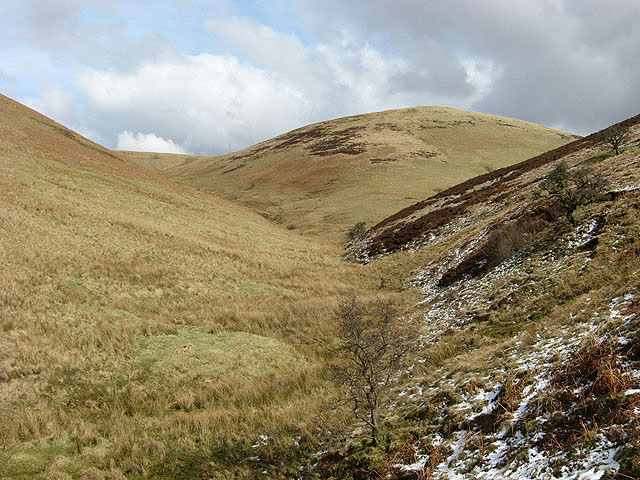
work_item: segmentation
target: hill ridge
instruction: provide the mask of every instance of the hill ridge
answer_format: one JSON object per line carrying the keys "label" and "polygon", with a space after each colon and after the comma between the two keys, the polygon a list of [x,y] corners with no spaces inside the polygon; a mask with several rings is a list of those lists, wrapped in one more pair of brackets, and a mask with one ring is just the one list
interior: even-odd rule
{"label": "hill ridge", "polygon": [[[455,217],[463,214],[467,206],[472,206],[488,198],[498,190],[503,182],[511,181],[527,172],[586,148],[593,147],[602,142],[608,133],[617,128],[629,128],[640,123],[640,115],[636,115],[592,134],[526,160],[470,179],[399,211],[383,220],[371,228],[371,232],[376,232],[375,239],[368,252],[369,255],[397,250],[421,235],[427,234],[430,229],[440,226]],[[414,221],[399,231],[396,222],[437,203],[439,208],[430,210],[427,219],[424,215],[421,226]],[[384,230],[388,230],[386,236]]]}
{"label": "hill ridge", "polygon": [[[549,128],[514,119],[441,107],[413,107],[340,118],[301,127],[240,151],[216,157],[174,157],[173,165],[168,156],[158,156],[159,173],[181,182],[214,192],[244,204],[287,226],[339,243],[351,226],[358,222],[378,223],[385,213],[391,214],[427,193],[454,185],[476,174],[504,166],[564,143],[575,137]],[[129,154],[133,160],[154,168],[148,154]]]}

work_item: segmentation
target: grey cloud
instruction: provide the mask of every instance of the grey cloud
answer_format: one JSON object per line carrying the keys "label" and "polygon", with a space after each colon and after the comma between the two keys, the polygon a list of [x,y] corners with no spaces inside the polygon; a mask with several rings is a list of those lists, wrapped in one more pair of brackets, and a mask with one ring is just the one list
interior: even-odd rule
{"label": "grey cloud", "polygon": [[[434,0],[281,0],[255,5],[270,12],[264,18],[283,18],[279,24],[296,25],[292,30],[281,30],[244,15],[241,4],[226,0],[216,2],[216,15],[194,19],[185,14],[182,33],[200,27],[196,35],[210,36],[211,46],[231,48],[207,53],[201,43],[197,52],[179,52],[180,38],[168,31],[146,31],[127,22],[125,0],[3,0],[0,4],[0,41],[15,45],[29,57],[12,70],[5,61],[4,77],[0,72],[0,88],[9,93],[17,85],[33,97],[32,105],[99,141],[114,147],[119,134],[127,131],[135,142],[171,141],[195,153],[214,153],[240,148],[301,125],[350,114],[414,105],[437,104],[507,115],[585,134],[639,112],[640,104],[636,89],[640,79],[640,21],[640,3],[636,0],[481,0],[438,1]],[[162,5],[194,11],[210,2],[138,0],[154,15],[164,15]],[[33,75],[24,81],[32,66],[47,76],[46,80]],[[40,93],[32,92],[39,81]]]}
{"label": "grey cloud", "polygon": [[389,87],[389,93],[401,93],[413,95],[417,98],[421,95],[433,93],[452,98],[470,96],[473,92],[473,88],[465,80],[465,73],[462,67],[460,67],[446,72],[436,68],[425,71],[409,71],[397,73],[390,78]]}
{"label": "grey cloud", "polygon": [[65,68],[73,68],[78,64],[100,68],[125,69],[133,69],[140,61],[158,59],[164,56],[177,53],[171,40],[159,32],[145,32],[133,34],[127,31],[126,19],[117,17],[116,8],[124,2],[112,0],[6,0],[11,22],[0,22],[4,35],[14,42],[19,42],[47,53],[53,63]]}
{"label": "grey cloud", "polygon": [[[443,64],[442,82],[430,84],[425,76],[425,89],[441,93],[462,92],[462,72],[457,72],[441,60],[461,55],[492,60],[504,72],[495,82],[489,94],[471,105],[474,109],[511,116],[586,133],[640,112],[640,101],[636,86],[640,77],[640,66],[637,60],[640,49],[640,3],[635,0],[615,0],[607,3],[597,0],[553,0],[506,2],[501,0],[441,2],[436,1],[408,0],[393,3],[382,0],[340,2],[336,0],[307,0],[305,4],[309,15],[301,14],[316,34],[322,36],[333,35],[332,28],[349,28],[377,41],[401,55],[420,72],[428,65],[432,68]],[[398,76],[396,88],[415,87],[421,76],[413,73],[407,85],[407,77]],[[432,53],[439,49],[443,52],[439,58]],[[452,87],[449,82],[458,82],[458,87]]]}

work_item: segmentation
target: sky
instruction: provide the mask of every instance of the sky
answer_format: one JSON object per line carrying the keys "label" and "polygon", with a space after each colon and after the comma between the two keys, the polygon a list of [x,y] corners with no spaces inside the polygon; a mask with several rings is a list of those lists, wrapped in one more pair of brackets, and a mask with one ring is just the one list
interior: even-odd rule
{"label": "sky", "polygon": [[121,0],[0,0],[0,92],[25,104],[109,148],[209,155],[235,151],[301,126],[342,116],[421,105],[438,105],[514,117],[584,135],[640,113],[640,0]]}

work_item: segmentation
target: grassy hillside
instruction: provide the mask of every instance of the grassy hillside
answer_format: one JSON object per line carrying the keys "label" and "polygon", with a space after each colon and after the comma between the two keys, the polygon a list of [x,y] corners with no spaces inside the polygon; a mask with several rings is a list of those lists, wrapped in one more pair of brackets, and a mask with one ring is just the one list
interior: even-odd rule
{"label": "grassy hillside", "polygon": [[[638,236],[640,232],[640,116],[622,123],[630,132],[619,155],[612,154],[602,131],[515,165],[516,151],[532,144],[536,127],[507,119],[442,109],[416,109],[356,117],[303,128],[239,153],[214,159],[110,151],[0,95],[0,478],[17,479],[332,478],[455,479],[500,478],[640,478],[640,297]],[[354,422],[326,368],[336,341],[334,310],[339,301],[350,294],[365,301],[383,297],[402,309],[414,330],[415,347],[408,367],[398,373],[379,413],[379,444],[371,445],[366,426]],[[586,167],[609,182],[601,195],[575,211],[575,224],[568,222],[558,202],[534,194],[561,160],[574,172]],[[347,263],[336,241],[356,219],[378,222],[347,252],[360,263]],[[566,143],[566,134],[538,130],[540,145],[553,138]],[[239,200],[242,207],[204,191],[210,189]],[[443,189],[418,204],[408,198]],[[165,174],[203,187],[198,189],[166,179]],[[469,177],[472,171],[483,174],[447,189],[446,185]],[[398,181],[417,194],[390,189]],[[384,219],[394,202],[405,208]],[[254,212],[271,213],[281,226]],[[417,172],[439,171],[425,181]]]}
{"label": "grassy hillside", "polygon": [[[264,470],[283,476],[318,438],[341,422],[340,409],[326,416],[334,394],[327,384],[323,364],[324,346],[331,342],[331,311],[342,294],[385,295],[376,286],[385,269],[367,268],[340,260],[338,251],[275,225],[248,209],[178,184],[140,167],[7,98],[0,96],[0,475],[10,479],[126,478],[252,478]],[[401,303],[404,293],[387,293]]]}
{"label": "grassy hillside", "polygon": [[[421,310],[424,321],[418,351],[408,369],[399,374],[397,387],[387,400],[381,423],[386,425],[381,446],[373,447],[362,429],[322,456],[309,470],[309,478],[475,479],[591,478],[614,479],[640,478],[640,250],[638,243],[640,232],[640,115],[612,127],[526,161],[464,182],[386,218],[350,246],[353,257],[369,264],[399,260],[416,265],[406,281],[422,290]],[[564,192],[574,192],[588,181],[597,194],[576,208],[571,221],[560,198],[551,196],[547,179],[562,164],[566,165]],[[606,139],[617,126],[628,130],[621,153],[616,155]]]}
{"label": "grassy hillside", "polygon": [[360,221],[374,223],[419,199],[461,182],[471,177],[509,165],[568,142],[576,137],[563,132],[518,120],[439,107],[422,107],[354,116],[303,127],[236,153],[211,158],[127,153],[128,157],[171,178],[224,196],[264,213],[284,226],[335,240],[342,240],[350,227]]}

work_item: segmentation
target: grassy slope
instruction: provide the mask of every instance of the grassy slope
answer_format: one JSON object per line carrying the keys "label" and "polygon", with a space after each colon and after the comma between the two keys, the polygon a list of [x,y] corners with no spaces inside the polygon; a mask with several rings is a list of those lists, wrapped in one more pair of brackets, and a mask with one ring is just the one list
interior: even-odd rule
{"label": "grassy slope", "polygon": [[211,158],[127,153],[130,158],[176,180],[218,193],[271,216],[284,225],[298,228],[304,232],[341,240],[348,229],[357,221],[376,222],[415,201],[474,176],[527,158],[565,143],[575,137],[560,131],[513,119],[438,107],[422,107],[354,116],[304,127],[236,153]]}
{"label": "grassy slope", "polygon": [[[367,295],[384,270],[343,263],[336,250],[278,227],[247,209],[170,181],[124,159],[7,98],[0,97],[0,381],[0,478],[163,478],[251,476],[257,471],[285,472],[326,421],[328,428],[341,417],[322,420],[332,393],[327,389],[321,359],[322,345],[331,341],[329,315],[339,296],[348,293]],[[262,433],[269,440],[253,448]],[[259,463],[247,458],[260,455]]]}
{"label": "grassy slope", "polygon": [[[394,406],[381,414],[388,430],[380,436],[389,441],[375,449],[368,442],[366,429],[321,459],[309,478],[346,478],[357,470],[363,478],[419,479],[424,478],[638,478],[640,470],[640,252],[637,241],[640,230],[640,115],[624,122],[631,132],[621,155],[613,155],[600,133],[493,175],[475,179],[396,214],[370,231],[354,250],[360,249],[362,259],[388,262],[392,257],[417,265],[411,282],[422,290],[424,325],[421,347],[410,370],[404,373],[388,403]],[[609,195],[577,209],[572,226],[560,210],[533,196],[541,181],[561,159],[571,168],[588,168],[606,178]]]}

